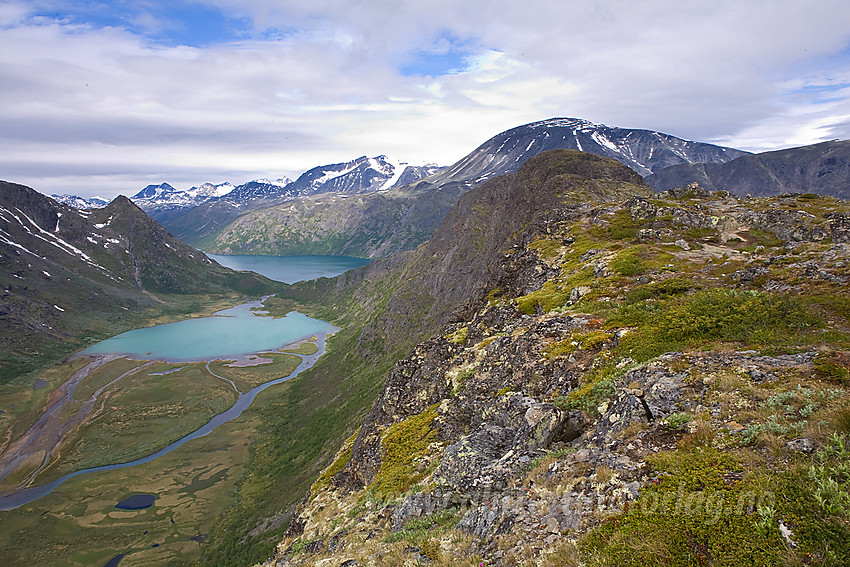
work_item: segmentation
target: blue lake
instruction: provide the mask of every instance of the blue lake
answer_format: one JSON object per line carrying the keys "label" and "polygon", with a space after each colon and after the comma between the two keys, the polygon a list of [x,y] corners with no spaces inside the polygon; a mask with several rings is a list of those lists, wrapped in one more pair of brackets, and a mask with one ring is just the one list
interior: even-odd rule
{"label": "blue lake", "polygon": [[[162,360],[177,362],[237,358],[243,355],[275,349],[315,335],[318,352],[312,355],[300,355],[302,361],[290,375],[276,378],[237,395],[237,399],[231,407],[215,416],[198,429],[151,454],[136,460],[79,470],[42,486],[30,486],[0,497],[0,510],[11,510],[49,494],[67,480],[82,475],[131,467],[151,462],[193,440],[207,435],[219,426],[240,416],[261,391],[295,377],[312,366],[325,351],[325,337],[339,330],[331,324],[293,311],[282,318],[263,316],[261,299],[221,311],[210,317],[187,320],[129,331],[96,344],[85,350],[81,354],[99,354],[110,353],[125,354],[137,359]],[[263,272],[259,265],[264,264],[269,268],[264,275],[278,281],[291,282],[335,275],[370,262],[359,258],[316,256],[300,257],[224,256],[229,260],[240,258],[248,259],[248,263],[235,268]],[[44,413],[41,419],[45,419],[65,402],[61,400]],[[116,567],[125,554],[114,557],[107,565]],[[136,506],[137,501],[118,503]]]}
{"label": "blue lake", "polygon": [[84,350],[82,354],[116,353],[130,355],[134,358],[149,360],[163,360],[176,362],[208,360],[214,358],[228,358],[277,348],[320,333],[334,332],[335,328],[330,324],[293,311],[281,319],[264,316],[251,309],[261,308],[261,301],[255,301],[219,312],[211,317],[192,319],[129,331],[98,343]]}
{"label": "blue lake", "polygon": [[273,280],[291,284],[296,282],[323,277],[333,277],[349,270],[369,264],[371,260],[362,258],[342,256],[276,256],[254,255],[227,255],[207,254],[207,256],[223,266],[236,270],[245,271],[253,271]]}

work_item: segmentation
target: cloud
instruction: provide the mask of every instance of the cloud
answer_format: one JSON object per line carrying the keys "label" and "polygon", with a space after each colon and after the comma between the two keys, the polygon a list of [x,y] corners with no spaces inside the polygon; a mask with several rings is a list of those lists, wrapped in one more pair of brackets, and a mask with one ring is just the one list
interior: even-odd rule
{"label": "cloud", "polygon": [[250,0],[145,1],[144,10],[107,13],[84,11],[73,1],[0,3],[0,175],[47,192],[130,193],[153,181],[187,186],[210,180],[240,182],[254,177],[294,175],[316,165],[383,153],[404,160],[452,163],[498,132],[526,122],[557,116],[579,117],[618,126],[656,129],[683,137],[760,150],[850,136],[850,28],[850,6],[842,0],[656,1],[561,2],[489,0],[448,1]]}

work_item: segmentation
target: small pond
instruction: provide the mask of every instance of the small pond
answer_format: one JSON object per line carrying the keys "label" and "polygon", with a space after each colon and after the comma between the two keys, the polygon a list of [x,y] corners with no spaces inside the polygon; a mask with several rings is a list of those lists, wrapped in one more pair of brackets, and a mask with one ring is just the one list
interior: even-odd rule
{"label": "small pond", "polygon": [[156,499],[156,496],[152,494],[135,494],[118,503],[115,507],[124,510],[139,510],[148,508],[152,506]]}

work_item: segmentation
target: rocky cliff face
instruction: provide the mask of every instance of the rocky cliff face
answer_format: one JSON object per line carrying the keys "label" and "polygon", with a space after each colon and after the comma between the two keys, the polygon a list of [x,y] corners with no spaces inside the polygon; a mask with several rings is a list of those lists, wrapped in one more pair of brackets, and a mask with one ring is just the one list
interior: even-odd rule
{"label": "rocky cliff face", "polygon": [[[845,349],[850,319],[843,293],[850,274],[850,206],[836,199],[795,195],[747,201],[693,186],[651,197],[635,174],[608,160],[564,151],[538,155],[515,174],[464,196],[429,243],[392,268],[405,274],[386,311],[380,311],[363,336],[389,336],[415,327],[440,328],[395,365],[369,414],[312,486],[269,565],[397,565],[429,562],[438,565],[771,565],[795,561],[839,565],[850,557],[850,502],[848,382],[850,355]],[[356,285],[379,276],[364,270],[336,285]]]}

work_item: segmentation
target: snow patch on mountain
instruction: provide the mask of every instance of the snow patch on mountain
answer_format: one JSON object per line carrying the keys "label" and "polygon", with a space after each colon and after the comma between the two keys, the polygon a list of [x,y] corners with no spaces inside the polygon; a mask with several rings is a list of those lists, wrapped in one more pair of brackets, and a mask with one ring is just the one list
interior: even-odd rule
{"label": "snow patch on mountain", "polygon": [[80,197],[75,195],[65,194],[53,194],[49,196],[56,201],[74,208],[83,210],[101,208],[105,207],[108,203],[107,200],[99,196],[88,198]]}

